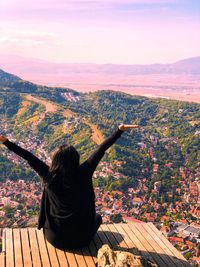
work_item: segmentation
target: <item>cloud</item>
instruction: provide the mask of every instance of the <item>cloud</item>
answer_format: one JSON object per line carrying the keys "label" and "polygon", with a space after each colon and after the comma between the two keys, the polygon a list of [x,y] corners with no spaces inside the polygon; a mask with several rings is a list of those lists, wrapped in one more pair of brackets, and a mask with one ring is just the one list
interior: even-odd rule
{"label": "cloud", "polygon": [[16,44],[18,46],[25,46],[44,45],[50,43],[58,44],[57,39],[56,41],[56,36],[53,32],[35,31],[31,31],[19,30],[14,28],[8,27],[1,27],[0,30],[0,43],[6,45],[12,45]]}
{"label": "cloud", "polygon": [[30,39],[14,38],[4,37],[0,37],[0,43],[9,44],[17,44],[17,45],[19,44],[20,46],[29,45],[42,45],[46,42],[42,41],[39,41]]}
{"label": "cloud", "polygon": [[38,31],[28,30],[24,30],[13,27],[11,27],[5,26],[0,28],[0,34],[18,35],[19,35],[23,37],[30,37],[28,36],[39,38],[39,37],[52,38],[56,38],[57,35],[53,32],[49,31],[50,32],[44,31]]}

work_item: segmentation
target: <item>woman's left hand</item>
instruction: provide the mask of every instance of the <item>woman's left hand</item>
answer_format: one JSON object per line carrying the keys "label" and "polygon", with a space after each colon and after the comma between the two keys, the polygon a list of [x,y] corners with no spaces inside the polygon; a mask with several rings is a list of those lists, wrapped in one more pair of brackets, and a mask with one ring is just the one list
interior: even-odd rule
{"label": "woman's left hand", "polygon": [[122,124],[118,126],[119,129],[123,131],[126,131],[130,129],[135,129],[136,127],[136,129],[140,127],[139,125],[134,125]]}
{"label": "woman's left hand", "polygon": [[4,143],[4,142],[8,140],[8,138],[4,137],[6,136],[0,135],[0,142]]}

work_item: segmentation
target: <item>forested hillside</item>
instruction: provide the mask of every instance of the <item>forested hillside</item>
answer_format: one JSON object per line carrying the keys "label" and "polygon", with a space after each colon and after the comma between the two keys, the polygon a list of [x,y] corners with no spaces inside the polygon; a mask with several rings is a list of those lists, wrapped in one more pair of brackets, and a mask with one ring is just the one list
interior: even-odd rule
{"label": "forested hillside", "polygon": [[[96,185],[102,185],[108,188],[124,190],[137,185],[139,180],[147,179],[150,193],[155,181],[162,180],[162,189],[164,193],[172,186],[179,186],[180,174],[180,167],[186,167],[195,176],[198,169],[200,154],[199,148],[200,118],[200,105],[183,102],[163,100],[163,99],[154,100],[143,97],[135,97],[120,92],[100,91],[95,93],[81,94],[72,90],[60,88],[50,88],[36,85],[19,79],[15,79],[11,76],[10,80],[7,78],[0,88],[0,101],[1,131],[15,141],[29,148],[46,161],[50,162],[48,155],[60,144],[66,142],[74,145],[82,155],[82,161],[91,153],[95,146],[111,133],[121,123],[136,123],[141,126],[141,130],[124,133],[120,140],[110,150],[104,158],[114,164],[115,171],[120,173],[121,177],[117,179],[111,175],[104,180],[100,177],[95,180]],[[22,169],[17,160],[6,160],[11,155],[2,147],[1,161],[0,165],[1,181],[8,177],[12,179],[17,179],[22,177],[26,179],[38,179],[24,164]],[[42,143],[45,153],[41,152],[37,144]],[[34,139],[36,143],[32,147],[31,143]],[[120,160],[121,164],[115,164],[116,160]],[[156,172],[154,164],[158,165]]]}

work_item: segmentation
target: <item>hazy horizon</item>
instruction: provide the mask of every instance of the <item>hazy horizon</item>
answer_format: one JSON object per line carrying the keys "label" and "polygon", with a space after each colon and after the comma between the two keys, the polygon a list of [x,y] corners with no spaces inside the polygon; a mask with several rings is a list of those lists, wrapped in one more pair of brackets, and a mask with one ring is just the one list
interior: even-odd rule
{"label": "hazy horizon", "polygon": [[0,50],[0,56],[1,60],[0,65],[0,70],[1,68],[1,62],[7,60],[7,62],[11,62],[14,63],[16,59],[23,60],[24,60],[32,62],[37,62],[53,64],[59,64],[57,65],[64,64],[75,64],[96,65],[119,65],[150,65],[159,64],[163,65],[172,64],[185,60],[196,58],[200,57],[200,54],[187,57],[188,58],[178,58],[178,59],[174,61],[164,62],[160,61],[162,62],[153,61],[150,63],[127,63],[118,63],[106,62],[102,63],[90,62],[68,62],[58,61],[56,62],[52,60],[45,59],[29,56],[20,55],[14,54],[2,54]]}
{"label": "hazy horizon", "polygon": [[185,59],[173,64],[149,65],[141,65],[91,64],[60,64],[38,60],[33,60],[21,57],[13,58],[12,56],[8,58],[4,56],[1,60],[1,67],[3,70],[14,74],[25,80],[41,85],[70,88],[82,92],[89,92],[108,89],[106,90],[120,91],[135,95],[141,95],[151,97],[158,97],[188,101],[200,103],[200,57]]}
{"label": "hazy horizon", "polygon": [[67,0],[45,0],[41,1],[37,0],[28,3],[24,0],[8,0],[0,3],[0,19],[1,23],[0,30],[0,55],[15,55],[58,63],[69,63],[118,64],[137,64],[172,63],[185,58],[194,57],[200,55],[200,2],[196,0],[187,1],[183,0],[104,0]]}

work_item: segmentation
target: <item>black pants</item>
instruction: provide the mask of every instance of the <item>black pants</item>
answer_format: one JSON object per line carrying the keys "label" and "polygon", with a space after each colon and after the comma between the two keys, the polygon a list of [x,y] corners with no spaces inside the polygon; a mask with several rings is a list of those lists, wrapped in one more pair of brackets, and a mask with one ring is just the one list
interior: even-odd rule
{"label": "black pants", "polygon": [[87,233],[79,232],[78,229],[74,232],[75,231],[70,231],[67,233],[56,233],[49,228],[43,228],[43,231],[44,235],[48,242],[49,242],[55,247],[61,249],[76,249],[84,247],[89,245],[92,239],[97,232],[102,222],[102,218],[101,215],[97,214],[95,216],[94,224],[91,230]]}

